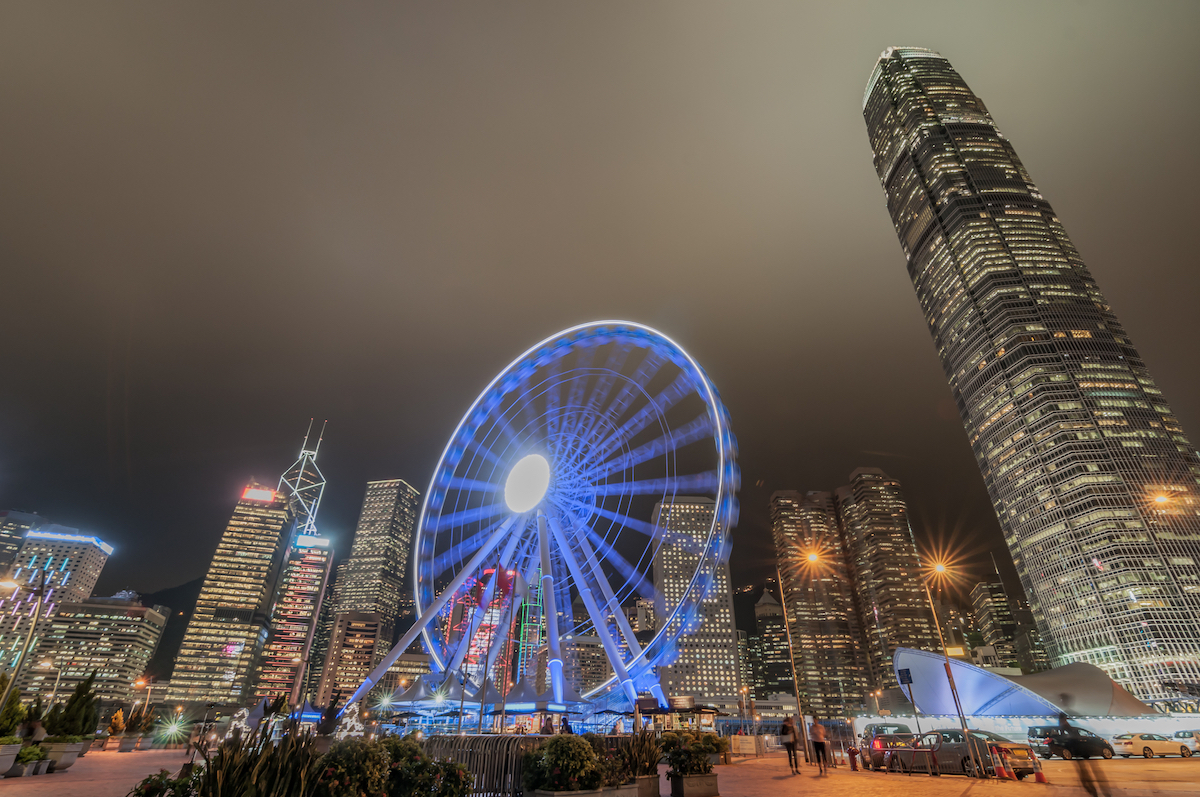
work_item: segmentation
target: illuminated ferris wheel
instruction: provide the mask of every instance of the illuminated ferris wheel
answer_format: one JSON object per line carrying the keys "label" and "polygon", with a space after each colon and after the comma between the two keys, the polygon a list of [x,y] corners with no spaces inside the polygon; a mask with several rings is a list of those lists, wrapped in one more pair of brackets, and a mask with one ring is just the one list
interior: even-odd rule
{"label": "illuminated ferris wheel", "polygon": [[[737,513],[736,445],[716,390],[699,365],[673,341],[647,326],[615,321],[578,325],[540,342],[508,365],[471,405],[443,451],[426,494],[414,539],[412,577],[419,620],[349,701],[360,699],[420,633],[436,671],[454,672],[480,690],[500,667],[512,671],[515,655],[544,662],[556,702],[564,700],[563,643],[582,634],[600,638],[613,675],[588,695],[619,687],[631,701],[642,688],[658,691],[652,668],[670,659],[676,639],[694,618],[728,549],[727,533]],[[654,510],[684,497],[711,500],[713,513],[705,531],[673,532]],[[687,547],[685,587],[668,602],[654,588],[654,566],[665,544]],[[622,608],[639,599],[653,601],[660,615],[654,632],[635,634]]]}

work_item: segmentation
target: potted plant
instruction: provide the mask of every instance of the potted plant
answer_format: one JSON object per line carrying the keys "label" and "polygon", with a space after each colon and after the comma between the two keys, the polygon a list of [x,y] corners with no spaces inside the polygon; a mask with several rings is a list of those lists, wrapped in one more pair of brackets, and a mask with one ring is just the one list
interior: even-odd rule
{"label": "potted plant", "polygon": [[123,709],[118,708],[111,718],[107,730],[108,735],[104,749],[111,750],[123,744],[123,735],[126,729],[126,723],[124,717]]}
{"label": "potted plant", "polygon": [[27,776],[42,774],[49,763],[46,757],[46,752],[36,745],[31,745],[22,748],[17,756],[17,764],[23,768],[22,775]]}
{"label": "potted plant", "polygon": [[29,732],[24,736],[27,736],[29,741],[38,742],[48,734],[43,726],[44,709],[40,695],[38,695],[32,704],[27,708],[25,716],[25,726]]}
{"label": "potted plant", "polygon": [[134,709],[125,723],[124,735],[121,739],[118,752],[130,752],[137,749],[142,740],[144,730],[150,718],[143,709]]}
{"label": "potted plant", "polygon": [[18,736],[8,736],[0,737],[0,776],[8,772],[15,764],[19,753],[22,747],[21,740]]}
{"label": "potted plant", "polygon": [[713,773],[710,755],[716,752],[715,746],[702,738],[698,738],[688,733],[679,734],[663,734],[663,746],[670,769],[667,774],[671,784],[671,797],[720,797],[717,785],[717,776]]}
{"label": "potted plant", "polygon": [[318,797],[354,797],[383,794],[388,784],[390,759],[388,751],[377,743],[369,742],[361,738],[347,738],[331,745],[330,751],[320,759],[320,779],[317,790]]}
{"label": "potted plant", "polygon": [[727,758],[728,752],[730,748],[730,744],[728,739],[711,732],[705,732],[700,734],[700,738],[706,747],[711,747],[713,751],[708,758],[713,765],[728,763]]}
{"label": "potted plant", "polygon": [[662,747],[653,731],[643,729],[637,733],[623,738],[618,751],[632,777],[637,788],[637,797],[659,797],[660,791],[658,766],[662,756]]}
{"label": "potted plant", "polygon": [[72,735],[64,735],[60,736],[47,736],[41,741],[40,746],[46,753],[48,758],[52,764],[52,770],[56,772],[70,768],[75,762],[83,745],[81,737]]}
{"label": "potted plant", "polygon": [[447,761],[435,761],[426,754],[420,744],[413,736],[385,736],[377,743],[388,752],[390,760],[386,795],[393,797],[466,797],[470,792],[472,781],[470,774],[462,765]]}
{"label": "potted plant", "polygon": [[526,791],[537,797],[553,797],[560,794],[601,794],[600,787],[603,781],[603,774],[599,766],[598,758],[591,744],[586,740],[574,735],[560,735],[552,738],[538,748],[527,753],[524,758],[523,782]]}

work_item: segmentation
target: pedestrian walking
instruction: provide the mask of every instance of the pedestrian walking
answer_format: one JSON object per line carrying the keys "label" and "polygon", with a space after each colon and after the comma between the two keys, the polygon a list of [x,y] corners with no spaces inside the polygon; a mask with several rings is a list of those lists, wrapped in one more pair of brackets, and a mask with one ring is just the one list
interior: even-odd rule
{"label": "pedestrian walking", "polygon": [[796,751],[797,733],[797,729],[792,716],[788,715],[785,719],[780,731],[780,739],[786,750],[788,758],[788,761],[792,774],[798,774],[798,760]]}
{"label": "pedestrian walking", "polygon": [[809,735],[813,745],[814,756],[817,761],[820,775],[827,774],[828,760],[826,745],[826,729],[815,716],[810,728]]}

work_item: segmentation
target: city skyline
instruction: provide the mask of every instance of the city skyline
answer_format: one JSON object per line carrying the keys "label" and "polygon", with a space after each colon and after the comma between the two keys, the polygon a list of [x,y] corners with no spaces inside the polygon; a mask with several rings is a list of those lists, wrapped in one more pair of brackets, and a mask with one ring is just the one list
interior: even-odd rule
{"label": "city skyline", "polygon": [[[240,483],[277,474],[307,418],[330,419],[320,459],[330,478],[321,520],[335,547],[345,550],[366,479],[402,477],[423,491],[445,436],[480,387],[520,344],[584,319],[617,316],[648,322],[686,343],[720,386],[738,433],[744,475],[742,532],[731,566],[737,583],[760,579],[770,546],[766,500],[775,489],[832,482],[857,465],[879,466],[904,482],[918,539],[934,541],[960,527],[981,539],[968,553],[981,568],[1004,544],[908,284],[861,130],[863,69],[890,43],[916,42],[944,52],[970,79],[1015,140],[1187,429],[1199,424],[1200,364],[1188,299],[1200,285],[1186,230],[1200,200],[1178,186],[1199,168],[1187,131],[1195,129],[1196,75],[1185,60],[1200,11],[1193,6],[1091,4],[1084,25],[1072,7],[1016,6],[1002,15],[936,5],[812,11],[792,6],[607,9],[558,8],[541,18],[497,10],[498,25],[432,8],[401,8],[376,20],[345,23],[362,46],[349,53],[324,39],[325,21],[299,7],[283,32],[254,17],[223,24],[209,11],[164,10],[151,20],[87,8],[77,28],[32,7],[0,30],[6,68],[23,79],[2,89],[14,117],[0,247],[10,270],[3,355],[15,376],[0,387],[0,507],[32,511],[106,539],[121,553],[106,569],[99,589],[151,592],[198,577]],[[296,345],[297,315],[321,309]],[[222,69],[208,69],[212,51],[228,54]],[[89,98],[108,98],[102,124]],[[1125,64],[1095,54],[1135,52]]]}

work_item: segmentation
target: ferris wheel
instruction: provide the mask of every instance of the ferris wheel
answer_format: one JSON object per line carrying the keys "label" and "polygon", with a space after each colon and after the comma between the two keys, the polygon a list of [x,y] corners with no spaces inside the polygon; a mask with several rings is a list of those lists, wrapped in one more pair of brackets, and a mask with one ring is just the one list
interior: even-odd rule
{"label": "ferris wheel", "polygon": [[[435,671],[455,671],[482,689],[499,666],[513,669],[511,650],[536,647],[557,702],[564,700],[563,642],[585,635],[599,638],[613,675],[584,697],[619,687],[631,701],[653,675],[653,666],[670,660],[676,639],[693,625],[719,564],[728,556],[728,528],[736,520],[739,479],[735,444],[724,405],[702,368],[676,343],[650,327],[628,322],[608,321],[575,326],[536,344],[499,373],[467,410],[442,453],[427,490],[414,538],[411,573],[418,620],[349,700],[361,699],[420,633]],[[638,600],[651,602],[657,615],[654,630],[634,632],[623,608]],[[669,507],[682,499],[710,508],[688,524],[673,524]],[[655,569],[670,557],[671,593],[656,587]]]}

